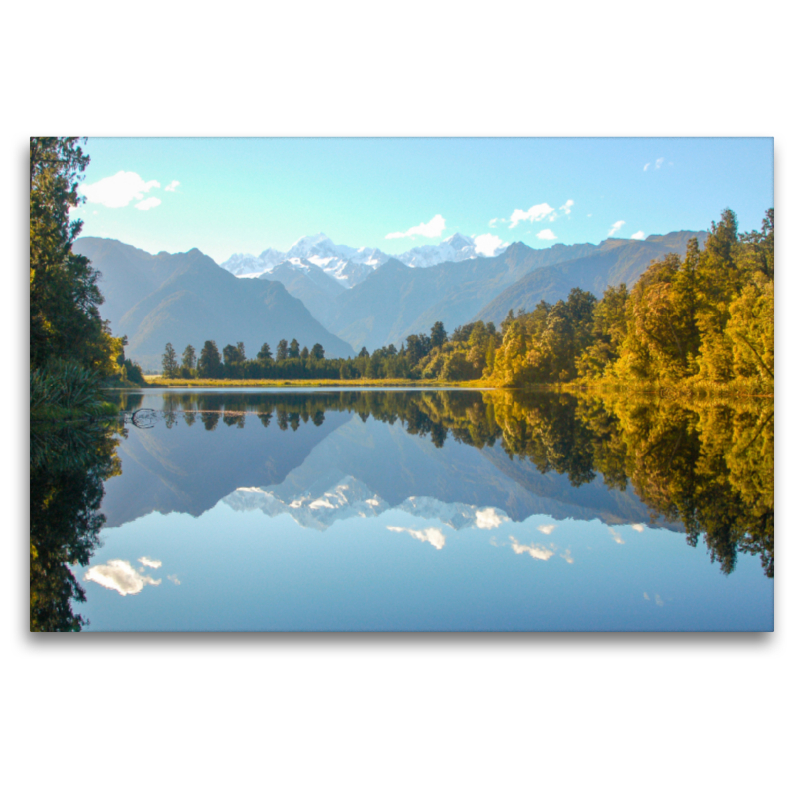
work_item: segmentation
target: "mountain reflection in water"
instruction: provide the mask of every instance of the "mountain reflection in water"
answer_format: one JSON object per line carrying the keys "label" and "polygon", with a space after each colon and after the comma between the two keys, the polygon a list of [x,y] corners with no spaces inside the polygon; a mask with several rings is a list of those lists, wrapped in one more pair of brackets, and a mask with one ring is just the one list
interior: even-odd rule
{"label": "mountain reflection in water", "polygon": [[[341,522],[405,515],[406,523],[384,526],[443,550],[449,530],[492,530],[541,515],[553,520],[601,520],[606,526],[669,529],[695,547],[701,543],[723,574],[733,574],[740,554],[757,554],[765,576],[773,576],[773,412],[771,403],[538,393],[453,391],[149,392],[122,395],[126,424],[103,429],[61,426],[31,431],[31,627],[36,630],[79,629],[86,622],[72,611],[72,602],[84,599],[85,590],[66,565],[72,562],[76,577],[136,595],[147,585],[159,585],[152,559],[142,556],[140,565],[118,559],[82,570],[91,560],[102,524],[108,541],[117,529],[156,512],[200,517],[220,504],[234,511],[263,513],[268,518],[290,517],[308,531],[324,531]],[[527,542],[508,535],[506,544],[516,553],[544,561],[557,553],[571,565],[574,555],[555,544]],[[547,537],[556,525],[545,521],[536,529]]]}

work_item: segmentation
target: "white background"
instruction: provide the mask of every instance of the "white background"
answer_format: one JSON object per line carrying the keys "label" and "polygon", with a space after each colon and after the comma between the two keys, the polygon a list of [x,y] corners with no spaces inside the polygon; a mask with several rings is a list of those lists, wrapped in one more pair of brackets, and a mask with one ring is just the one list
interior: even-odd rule
{"label": "white background", "polygon": [[[6,278],[2,320],[10,395],[2,428],[4,504],[11,510],[3,585],[3,785],[8,797],[236,797],[269,794],[276,797],[709,798],[795,797],[798,705],[797,531],[790,518],[795,502],[796,381],[797,230],[797,27],[787,3],[535,3],[353,2],[288,4],[156,2],[116,4],[93,2],[15,5],[5,9],[2,38],[3,94],[3,223]],[[776,633],[760,635],[204,636],[33,636],[28,633],[27,478],[27,167],[29,135],[108,135],[775,135],[780,386],[777,401],[777,526]]]}

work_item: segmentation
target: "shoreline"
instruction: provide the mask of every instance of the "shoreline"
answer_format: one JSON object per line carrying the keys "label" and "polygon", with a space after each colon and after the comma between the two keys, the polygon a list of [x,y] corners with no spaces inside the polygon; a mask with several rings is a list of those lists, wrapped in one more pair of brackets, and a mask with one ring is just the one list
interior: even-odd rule
{"label": "shoreline", "polygon": [[207,389],[267,388],[271,389],[320,388],[345,390],[367,388],[400,389],[409,388],[467,389],[497,391],[523,391],[560,392],[572,394],[610,394],[631,393],[670,399],[701,397],[717,397],[774,399],[774,392],[764,391],[756,387],[734,383],[726,385],[693,384],[671,384],[657,385],[647,384],[622,386],[617,383],[601,381],[595,382],[574,382],[559,384],[539,384],[513,387],[492,385],[483,380],[461,381],[443,381],[432,379],[355,379],[351,380],[315,379],[164,379],[159,376],[145,376],[146,385],[134,387],[107,387],[112,391],[146,389]]}

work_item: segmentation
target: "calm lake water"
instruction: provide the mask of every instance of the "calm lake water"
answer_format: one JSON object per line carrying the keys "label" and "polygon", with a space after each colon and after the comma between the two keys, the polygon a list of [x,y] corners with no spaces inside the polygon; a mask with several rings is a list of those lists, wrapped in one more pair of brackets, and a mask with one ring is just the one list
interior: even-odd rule
{"label": "calm lake water", "polygon": [[146,391],[123,395],[124,417],[118,425],[31,428],[32,627],[47,630],[70,628],[88,631],[418,631],[773,630],[773,428],[771,403],[677,402],[666,398],[595,397],[513,392],[433,391]]}

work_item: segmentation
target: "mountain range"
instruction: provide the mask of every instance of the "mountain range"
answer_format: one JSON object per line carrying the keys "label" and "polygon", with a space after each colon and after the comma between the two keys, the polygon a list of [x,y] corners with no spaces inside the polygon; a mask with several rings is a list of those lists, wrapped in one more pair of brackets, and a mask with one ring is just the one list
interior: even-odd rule
{"label": "mountain range", "polygon": [[109,321],[113,335],[129,337],[125,353],[146,369],[159,369],[166,343],[171,341],[179,356],[187,344],[193,344],[198,354],[205,340],[215,340],[220,351],[227,344],[244,343],[247,355],[253,358],[266,340],[274,349],[280,339],[296,339],[305,347],[320,343],[330,357],[353,356],[352,346],[330,333],[280,281],[241,281],[196,249],[176,254],[161,253],[154,255],[114,240],[85,237],[76,240],[73,249],[89,258],[101,275],[98,285],[106,298],[100,313]]}
{"label": "mountain range", "polygon": [[345,245],[336,245],[324,233],[301,238],[285,253],[269,247],[258,256],[246,254],[235,254],[220,265],[238,277],[262,277],[284,262],[311,264],[319,268],[346,287],[350,288],[363,280],[373,271],[393,258],[410,267],[429,267],[446,261],[455,262],[475,258],[481,255],[496,255],[504,249],[506,245],[491,248],[490,254],[482,250],[474,238],[457,233],[437,245],[422,245],[396,256],[390,256],[375,248],[356,248]]}
{"label": "mountain range", "polygon": [[[642,240],[607,239],[599,245],[582,244],[535,250],[519,242],[511,245],[498,255],[444,263],[424,269],[413,268],[391,258],[360,283],[332,300],[332,310],[326,310],[326,327],[358,350],[364,346],[369,350],[392,344],[398,345],[410,334],[427,331],[439,319],[449,333],[457,326],[478,319],[499,323],[511,309],[526,308],[531,311],[542,298],[552,303],[566,297],[573,286],[590,291],[600,298],[607,286],[623,283],[631,287],[652,261],[670,253],[683,254],[691,236],[704,240],[705,233],[683,231]],[[304,287],[294,289],[302,299]]]}
{"label": "mountain range", "polygon": [[[219,348],[242,341],[251,358],[266,340],[274,350],[279,340],[296,338],[302,347],[320,343],[330,357],[349,357],[365,346],[370,351],[391,344],[398,346],[411,334],[426,332],[440,319],[448,332],[477,318],[499,324],[511,308],[532,310],[541,299],[552,303],[565,298],[573,287],[590,291],[600,298],[608,285],[633,285],[651,262],[673,252],[682,257],[690,237],[705,242],[705,232],[680,231],[641,240],[608,239],[598,244],[557,245],[535,250],[518,241],[492,256],[478,255],[475,240],[456,234],[439,245],[425,245],[402,255],[408,263],[375,250],[335,245],[323,235],[301,239],[287,254],[268,249],[256,259],[263,270],[245,271],[253,256],[239,257],[238,267],[229,258],[224,269],[195,248],[186,253],[153,255],[115,240],[86,237],[76,240],[74,249],[88,257],[101,274],[100,287],[106,299],[100,313],[110,321],[113,335],[128,337],[127,354],[147,369],[159,368],[166,341],[172,342],[179,354],[189,342],[199,351],[205,339],[216,339]],[[450,259],[432,265],[429,261],[449,254]]]}

